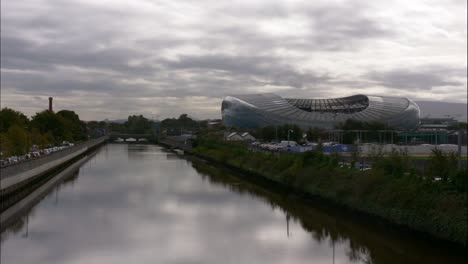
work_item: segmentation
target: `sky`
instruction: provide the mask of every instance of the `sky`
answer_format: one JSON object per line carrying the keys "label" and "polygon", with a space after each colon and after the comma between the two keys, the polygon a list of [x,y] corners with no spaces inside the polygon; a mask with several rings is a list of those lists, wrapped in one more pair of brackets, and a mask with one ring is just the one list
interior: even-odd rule
{"label": "sky", "polygon": [[374,0],[338,1],[334,0],[294,1],[254,0],[225,1],[215,0],[180,1],[172,0],[112,0],[1,0],[1,107],[9,107],[30,115],[47,108],[49,95],[54,97],[54,108],[74,110],[85,120],[121,119],[133,114],[142,114],[150,118],[159,119],[178,116],[184,112],[197,119],[220,118],[220,104],[225,96],[233,94],[273,92],[288,98],[317,98],[340,97],[360,93],[376,95],[402,96],[417,100],[467,103],[467,0],[406,0],[402,1]]}

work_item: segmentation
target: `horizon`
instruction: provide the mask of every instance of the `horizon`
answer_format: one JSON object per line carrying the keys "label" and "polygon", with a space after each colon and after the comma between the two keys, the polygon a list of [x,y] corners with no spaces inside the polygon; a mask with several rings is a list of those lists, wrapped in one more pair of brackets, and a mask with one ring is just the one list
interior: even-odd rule
{"label": "horizon", "polygon": [[[146,118],[152,121],[161,121],[165,119],[178,118],[182,114],[186,114],[194,120],[218,120],[222,119],[221,112],[218,117],[214,117],[200,118],[193,116],[188,113],[181,113],[177,115],[163,117],[159,116],[155,117],[154,115],[146,115],[142,113],[129,113],[125,116],[114,118],[108,118],[106,117],[102,119],[81,119],[86,122],[96,121],[101,122],[99,121],[119,122],[127,120],[129,116],[136,115],[141,115]],[[444,114],[433,114],[434,109],[427,111],[427,109],[421,109],[421,118],[429,118],[427,117],[435,118],[443,118],[448,116],[454,118],[459,121],[466,122],[468,118],[467,111],[463,113],[456,113],[452,112],[450,115]],[[415,103],[438,103],[442,104],[463,105],[467,108],[468,104],[466,103],[443,102],[437,101],[415,101]],[[54,111],[57,112],[61,110],[68,110],[73,111],[81,117],[80,113],[73,109],[62,109],[57,110],[54,105]],[[48,109],[44,108],[30,115],[23,112],[28,118],[32,118],[33,115],[37,113]],[[5,106],[14,110],[19,111],[19,110],[11,107]],[[420,109],[422,107],[419,105]],[[2,108],[5,108],[3,105]],[[423,111],[426,110],[426,112]]]}

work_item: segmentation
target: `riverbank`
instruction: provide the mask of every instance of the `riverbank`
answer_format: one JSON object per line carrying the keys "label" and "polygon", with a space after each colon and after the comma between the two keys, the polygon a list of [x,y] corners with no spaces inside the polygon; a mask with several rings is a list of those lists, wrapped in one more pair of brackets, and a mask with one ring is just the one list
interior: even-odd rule
{"label": "riverbank", "polygon": [[381,158],[373,169],[365,172],[353,169],[338,167],[338,157],[328,157],[319,152],[312,152],[301,155],[278,155],[265,153],[251,152],[245,146],[238,144],[229,144],[211,139],[200,139],[196,148],[193,150],[193,154],[199,157],[291,189],[301,195],[306,195],[319,197],[357,211],[384,219],[392,223],[409,228],[416,231],[428,234],[440,239],[466,245],[467,230],[466,199],[465,185],[466,181],[466,170],[451,176],[450,180],[434,182],[432,178],[416,175],[409,166],[408,157],[398,154]]}
{"label": "riverbank", "polygon": [[82,165],[93,157],[96,153],[95,151],[81,156],[75,161],[70,162],[66,168],[48,177],[43,177],[45,178],[41,184],[33,185],[29,186],[28,190],[24,191],[28,193],[26,196],[22,196],[21,199],[14,201],[14,203],[5,210],[0,212],[0,231],[3,231],[25,214],[50,192],[53,188],[77,173]]}
{"label": "riverbank", "polygon": [[41,177],[55,170],[104,143],[108,140],[108,137],[101,137],[101,138],[90,140],[74,146],[43,157],[23,162],[6,167],[1,168],[0,179],[0,195],[4,201],[7,196],[13,195],[13,194],[22,190],[27,185]]}

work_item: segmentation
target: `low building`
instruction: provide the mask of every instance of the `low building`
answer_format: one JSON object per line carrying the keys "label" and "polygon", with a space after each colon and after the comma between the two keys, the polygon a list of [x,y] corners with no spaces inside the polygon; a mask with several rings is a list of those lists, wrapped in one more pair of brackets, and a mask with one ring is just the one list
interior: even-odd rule
{"label": "low building", "polygon": [[256,138],[251,135],[250,133],[246,132],[245,132],[241,134],[242,139],[245,141],[256,141]]}
{"label": "low building", "polygon": [[432,129],[445,130],[451,127],[457,126],[458,122],[454,117],[426,117],[420,119],[421,123],[419,127],[420,130],[425,129]]}
{"label": "low building", "polygon": [[256,138],[251,135],[251,134],[247,132],[241,133],[235,132],[230,133],[225,135],[225,140],[230,141],[256,141]]}

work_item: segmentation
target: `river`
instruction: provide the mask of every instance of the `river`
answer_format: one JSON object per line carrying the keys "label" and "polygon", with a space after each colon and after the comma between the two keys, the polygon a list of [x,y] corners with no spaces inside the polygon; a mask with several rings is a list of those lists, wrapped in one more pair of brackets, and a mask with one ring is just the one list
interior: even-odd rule
{"label": "river", "polygon": [[205,264],[238,263],[254,264],[271,263],[293,264],[298,263],[466,263],[467,257],[460,248],[393,227],[383,222],[358,216],[339,208],[334,208],[319,201],[300,201],[293,195],[273,192],[243,180],[224,169],[214,167],[200,161],[184,159],[155,145],[108,144],[103,147],[74,173],[54,188],[1,235],[1,264],[55,264],[71,263],[104,264],[155,263],[182,264],[201,263]]}

